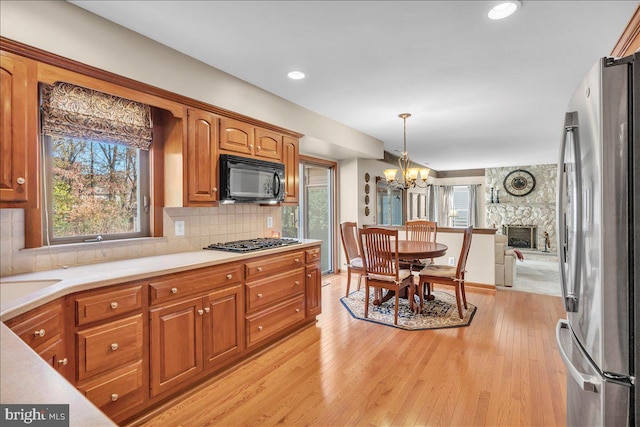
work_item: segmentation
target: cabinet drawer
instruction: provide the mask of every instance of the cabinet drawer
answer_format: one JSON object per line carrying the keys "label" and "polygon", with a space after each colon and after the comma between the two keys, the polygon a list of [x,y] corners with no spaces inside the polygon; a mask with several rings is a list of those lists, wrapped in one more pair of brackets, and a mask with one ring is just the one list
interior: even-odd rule
{"label": "cabinet drawer", "polygon": [[26,343],[37,352],[49,345],[53,342],[60,339],[63,321],[62,307],[60,303],[42,307],[29,312],[25,318],[13,319],[7,322],[7,326]]}
{"label": "cabinet drawer", "polygon": [[144,402],[144,373],[142,361],[137,363],[116,371],[80,386],[77,387],[87,398],[109,416],[112,417]]}
{"label": "cabinet drawer", "polygon": [[142,285],[124,289],[99,293],[92,295],[75,298],[76,318],[76,323],[78,326],[100,320],[108,319],[115,316],[142,308]]}
{"label": "cabinet drawer", "polygon": [[276,275],[249,283],[245,285],[246,291],[247,311],[252,311],[303,292],[305,283],[304,274],[304,270],[301,268],[292,272]]}
{"label": "cabinet drawer", "polygon": [[142,358],[143,354],[143,320],[142,313],[134,316],[84,330],[76,333],[78,349],[78,380],[82,380],[92,376],[124,365]]}
{"label": "cabinet drawer", "polygon": [[297,252],[289,253],[273,256],[265,257],[255,261],[247,262],[245,265],[245,270],[246,280],[276,274],[294,268],[303,266],[304,258],[304,252],[300,251]]}
{"label": "cabinet drawer", "polygon": [[305,318],[305,307],[304,296],[301,295],[258,314],[253,316],[247,317],[246,330],[247,347],[255,345],[269,337],[302,320]]}
{"label": "cabinet drawer", "polygon": [[242,280],[242,274],[241,263],[236,265],[211,267],[183,273],[178,273],[157,278],[150,282],[150,303],[153,304],[166,301],[178,300],[182,296],[210,290],[214,288],[239,282]]}
{"label": "cabinet drawer", "polygon": [[320,248],[311,248],[313,249],[308,249],[305,251],[306,259],[306,263],[312,263],[316,262],[320,260]]}

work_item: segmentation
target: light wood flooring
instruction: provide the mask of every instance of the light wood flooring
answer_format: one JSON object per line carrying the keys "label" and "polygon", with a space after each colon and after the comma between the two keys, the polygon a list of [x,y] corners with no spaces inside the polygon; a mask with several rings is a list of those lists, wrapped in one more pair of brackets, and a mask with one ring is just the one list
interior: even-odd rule
{"label": "light wood flooring", "polygon": [[339,301],[345,291],[346,277],[345,273],[323,278],[331,283],[323,288],[322,312],[317,323],[267,351],[146,422],[144,426],[303,426],[415,426],[438,425],[465,426],[543,426],[564,425],[566,413],[566,372],[555,343],[555,323],[565,314],[559,297],[513,291],[488,291],[467,287],[467,299],[479,308],[469,327],[426,331],[407,331],[354,319]]}

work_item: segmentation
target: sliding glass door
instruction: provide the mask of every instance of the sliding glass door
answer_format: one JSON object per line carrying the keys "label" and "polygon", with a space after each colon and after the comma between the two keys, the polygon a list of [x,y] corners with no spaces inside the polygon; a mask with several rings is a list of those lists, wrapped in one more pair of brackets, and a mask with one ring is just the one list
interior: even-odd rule
{"label": "sliding glass door", "polygon": [[321,240],[321,269],[323,273],[335,272],[333,263],[335,243],[335,195],[334,186],[336,163],[304,158],[300,162],[300,197],[298,206],[283,206],[283,237],[291,237]]}

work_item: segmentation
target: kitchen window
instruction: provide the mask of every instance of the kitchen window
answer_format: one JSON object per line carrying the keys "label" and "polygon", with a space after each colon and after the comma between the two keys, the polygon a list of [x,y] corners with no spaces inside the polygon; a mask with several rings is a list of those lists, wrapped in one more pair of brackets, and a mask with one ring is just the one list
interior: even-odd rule
{"label": "kitchen window", "polygon": [[151,141],[150,107],[142,104],[93,90],[65,83],[41,86],[41,99],[43,152],[44,244],[57,244],[120,239],[149,236],[149,158],[148,151]]}

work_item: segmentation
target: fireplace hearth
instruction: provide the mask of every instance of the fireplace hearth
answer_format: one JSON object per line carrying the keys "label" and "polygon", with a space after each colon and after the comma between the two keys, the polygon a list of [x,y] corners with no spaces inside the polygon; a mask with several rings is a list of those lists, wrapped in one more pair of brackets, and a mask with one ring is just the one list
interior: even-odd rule
{"label": "fireplace hearth", "polygon": [[538,247],[537,242],[537,226],[531,225],[505,225],[503,232],[507,238],[508,245],[515,248],[531,249],[535,249]]}

